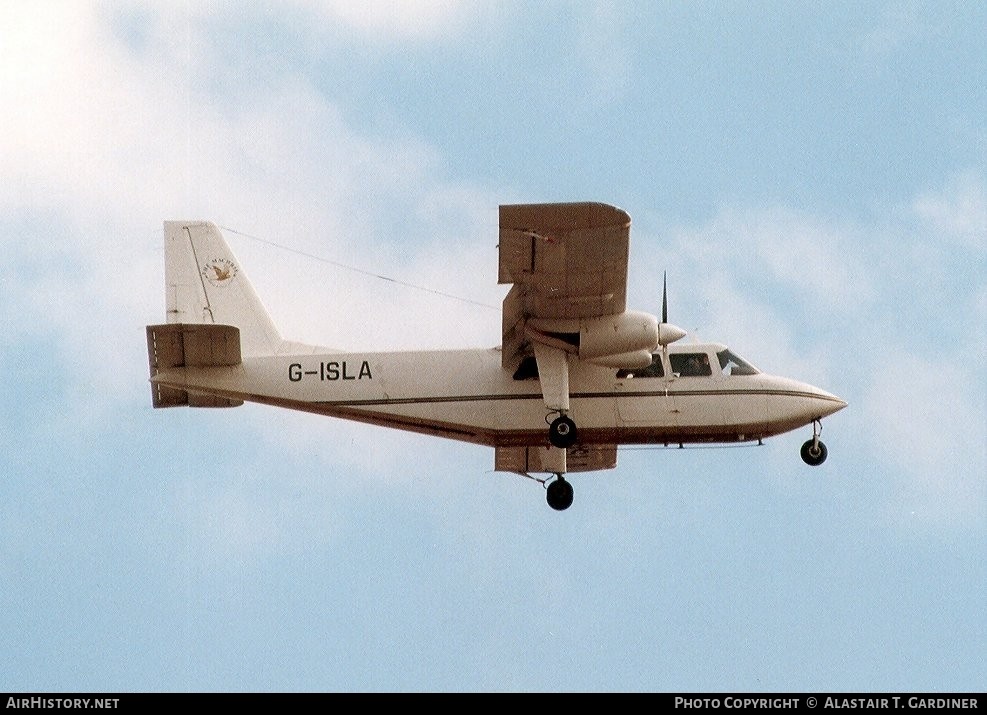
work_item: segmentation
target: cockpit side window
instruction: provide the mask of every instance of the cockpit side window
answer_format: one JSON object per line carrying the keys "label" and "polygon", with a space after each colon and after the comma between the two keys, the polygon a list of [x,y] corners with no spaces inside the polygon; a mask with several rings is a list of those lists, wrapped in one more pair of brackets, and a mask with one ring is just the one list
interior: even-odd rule
{"label": "cockpit side window", "polygon": [[708,357],[706,353],[674,353],[669,356],[672,371],[683,377],[691,377],[710,376],[712,373]]}
{"label": "cockpit side window", "polygon": [[617,371],[617,379],[632,378],[659,378],[664,377],[664,370],[661,357],[661,354],[652,354],[652,362],[650,366],[644,368],[634,369],[623,369]]}
{"label": "cockpit side window", "polygon": [[755,375],[760,372],[752,365],[733,353],[729,349],[725,349],[717,353],[717,357],[722,371],[724,375],[735,376]]}

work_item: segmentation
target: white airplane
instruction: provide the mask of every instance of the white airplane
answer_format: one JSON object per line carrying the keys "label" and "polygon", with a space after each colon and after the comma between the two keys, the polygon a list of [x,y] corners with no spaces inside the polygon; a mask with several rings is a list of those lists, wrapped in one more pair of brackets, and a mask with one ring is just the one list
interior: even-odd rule
{"label": "white airplane", "polygon": [[548,505],[560,511],[570,507],[574,494],[567,473],[615,468],[618,445],[671,445],[755,442],[811,424],[814,432],[800,450],[806,464],[821,465],[828,453],[820,439],[821,419],[846,407],[844,400],[809,384],[763,373],[722,344],[675,344],[686,332],[667,322],[667,292],[663,291],[662,318],[625,309],[630,217],[621,209],[598,203],[500,205],[499,284],[513,284],[502,305],[503,345],[485,350],[395,352],[347,352],[286,341],[281,336],[216,225],[199,221],[164,222],[167,323],[147,327],[153,406],[230,407],[250,401],[490,446],[495,449],[495,470],[521,474],[545,485]]}

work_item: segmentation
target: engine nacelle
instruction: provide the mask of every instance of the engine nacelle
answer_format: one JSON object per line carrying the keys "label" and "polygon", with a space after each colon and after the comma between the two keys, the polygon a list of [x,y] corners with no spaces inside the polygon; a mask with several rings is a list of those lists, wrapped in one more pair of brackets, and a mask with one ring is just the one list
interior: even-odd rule
{"label": "engine nacelle", "polygon": [[634,370],[648,367],[652,364],[653,356],[651,350],[641,350],[639,351],[605,356],[589,360],[592,364],[604,367],[628,370]]}
{"label": "engine nacelle", "polygon": [[612,356],[617,357],[633,353],[639,355],[646,351],[649,355],[647,364],[650,364],[650,353],[658,347],[659,325],[657,317],[647,313],[634,311],[628,311],[620,314],[580,320],[578,353],[580,358],[598,363],[598,358]]}

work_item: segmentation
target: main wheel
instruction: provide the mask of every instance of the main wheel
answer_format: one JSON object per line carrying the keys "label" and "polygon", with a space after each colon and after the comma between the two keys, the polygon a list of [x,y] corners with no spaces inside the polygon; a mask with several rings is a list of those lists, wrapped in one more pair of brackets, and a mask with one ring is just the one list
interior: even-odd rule
{"label": "main wheel", "polygon": [[573,501],[574,494],[572,485],[560,476],[548,485],[546,495],[548,505],[555,510],[562,511],[570,507]]}
{"label": "main wheel", "polygon": [[577,437],[577,429],[573,420],[563,414],[551,422],[549,429],[549,440],[554,447],[561,448],[567,448],[575,444]]}
{"label": "main wheel", "polygon": [[805,463],[811,466],[817,466],[823,463],[827,457],[827,449],[824,443],[819,441],[817,447],[814,440],[808,440],[802,446],[800,452],[800,456]]}

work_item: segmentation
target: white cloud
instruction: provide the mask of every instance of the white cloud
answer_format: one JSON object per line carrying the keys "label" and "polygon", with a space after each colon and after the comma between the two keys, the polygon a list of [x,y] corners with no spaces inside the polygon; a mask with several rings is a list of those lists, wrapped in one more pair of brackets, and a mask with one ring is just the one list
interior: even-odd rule
{"label": "white cloud", "polygon": [[[0,177],[6,188],[0,200],[5,208],[52,222],[43,244],[29,244],[20,233],[4,232],[0,239],[13,262],[3,267],[4,310],[17,320],[18,332],[57,333],[71,383],[65,411],[50,426],[81,438],[100,429],[102,415],[134,395],[147,396],[142,325],[163,320],[162,220],[172,218],[205,218],[289,247],[399,280],[499,306],[503,290],[496,285],[496,201],[471,187],[447,184],[438,178],[439,159],[432,148],[416,140],[367,139],[347,124],[330,100],[303,81],[289,75],[254,91],[249,108],[238,110],[201,90],[225,72],[212,52],[203,10],[185,13],[174,4],[144,11],[143,42],[155,51],[132,52],[102,16],[83,5],[42,5],[37,13],[28,4],[0,9],[11,41],[2,45],[0,95],[11,98],[0,139]],[[336,268],[230,235],[230,239],[286,337],[363,350],[426,347],[490,346],[499,342],[499,312]],[[351,464],[383,459],[362,444],[351,444]],[[310,421],[313,435],[325,429]]]}
{"label": "white cloud", "polygon": [[939,238],[970,248],[979,248],[983,252],[987,246],[987,187],[981,174],[970,171],[954,178],[941,190],[924,194],[913,200],[912,209],[926,229]]}
{"label": "white cloud", "polygon": [[872,381],[862,396],[863,424],[880,459],[895,468],[902,476],[903,493],[897,496],[899,507],[908,508],[925,521],[971,520],[981,518],[987,509],[987,486],[982,479],[987,469],[987,447],[984,382],[962,366],[942,360],[931,361],[899,349],[885,353],[895,355],[893,363],[875,371]]}
{"label": "white cloud", "polygon": [[910,2],[885,5],[880,13],[874,26],[863,30],[858,39],[859,45],[865,54],[877,60],[886,61],[888,57],[893,55],[928,31],[915,3]]}
{"label": "white cloud", "polygon": [[462,0],[362,0],[358,2],[351,0],[294,0],[298,5],[316,14],[340,20],[354,30],[376,40],[430,40],[459,32],[482,4]]}
{"label": "white cloud", "polygon": [[832,340],[847,340],[861,314],[868,313],[879,297],[879,289],[861,256],[875,229],[836,223],[783,207],[751,208],[726,207],[700,227],[674,226],[660,232],[667,237],[656,247],[660,240],[638,235],[634,239],[632,274],[650,276],[650,310],[659,311],[662,270],[669,269],[670,321],[696,333],[702,339],[726,342],[763,369],[815,381],[829,380],[843,356],[831,350]]}
{"label": "white cloud", "polygon": [[[0,119],[0,179],[5,187],[0,202],[8,213],[53,217],[43,243],[28,243],[20,232],[5,232],[0,239],[13,261],[3,269],[4,308],[26,332],[56,330],[69,361],[65,373],[75,377],[64,424],[97,427],[100,413],[136,390],[144,394],[143,324],[163,320],[161,222],[169,218],[205,218],[298,249],[409,282],[498,304],[495,257],[495,227],[482,227],[489,201],[470,187],[451,186],[434,177],[438,160],[432,149],[417,140],[369,140],[348,126],[332,103],[306,83],[288,75],[253,91],[241,112],[201,89],[225,73],[209,48],[208,13],[167,5],[144,12],[143,42],[154,51],[132,52],[102,15],[82,3],[2,6],[5,42],[0,50],[0,95],[10,99]],[[488,345],[499,341],[497,313],[337,270],[308,261],[309,283],[297,280],[299,261],[280,253],[263,262],[244,261],[250,274],[264,278],[262,294],[286,335],[303,340],[370,349],[470,343]],[[455,14],[455,6],[420,7],[423,18]],[[425,320],[440,312],[445,321]]]}
{"label": "white cloud", "polygon": [[52,180],[62,183],[71,176],[76,180],[86,176],[87,159],[93,155],[91,143],[96,131],[96,106],[91,104],[92,97],[109,89],[90,49],[90,42],[96,39],[92,15],[80,4],[53,5],[49,4],[9,3],[0,7],[0,21],[5,29],[0,46],[0,91],[5,107],[0,119],[0,172],[5,188],[1,201],[21,205],[50,198],[51,190],[65,190],[51,185]]}
{"label": "white cloud", "polygon": [[610,107],[621,100],[630,88],[631,65],[625,37],[629,20],[627,8],[610,2],[595,2],[577,17],[581,22],[579,37],[579,51],[584,61],[586,80],[589,86],[590,97],[595,107]]}

